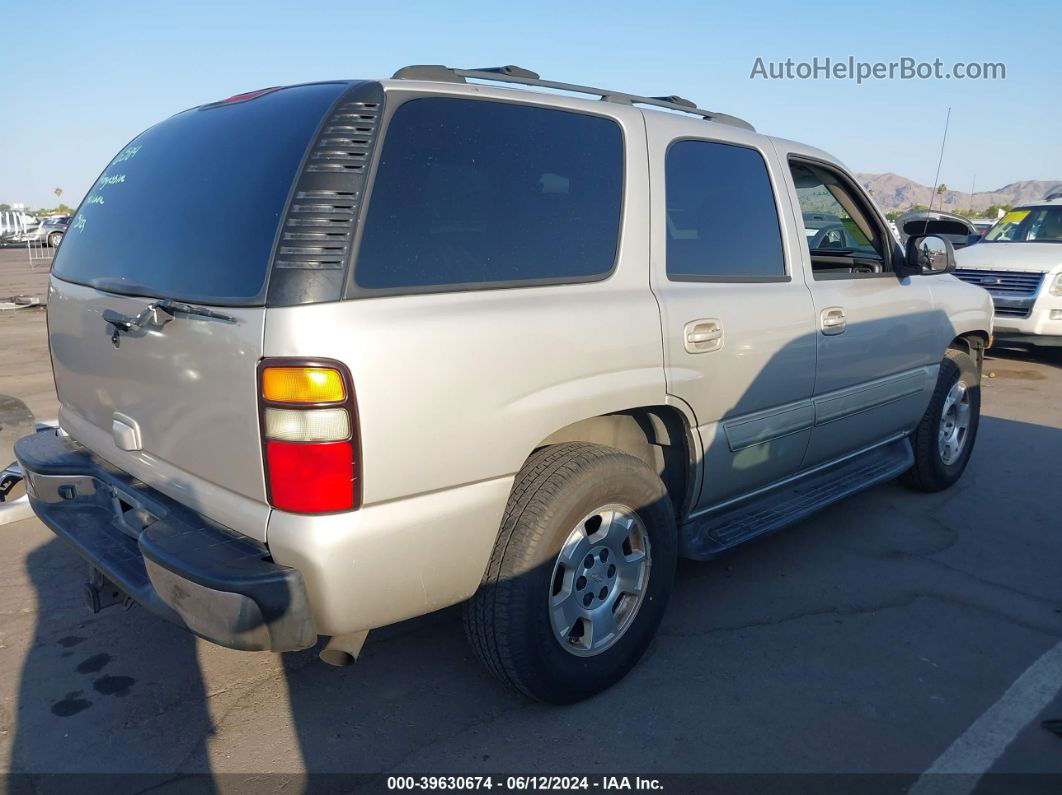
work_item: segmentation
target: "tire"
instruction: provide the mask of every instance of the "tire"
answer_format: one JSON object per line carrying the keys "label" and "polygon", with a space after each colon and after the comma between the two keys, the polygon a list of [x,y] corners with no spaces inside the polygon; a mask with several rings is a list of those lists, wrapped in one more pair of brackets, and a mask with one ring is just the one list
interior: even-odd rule
{"label": "tire", "polygon": [[57,247],[61,241],[63,236],[62,232],[53,232],[48,236],[47,241],[48,245],[53,248]]}
{"label": "tire", "polygon": [[[975,442],[979,424],[980,402],[980,370],[972,357],[964,352],[949,349],[941,363],[937,384],[927,410],[912,436],[915,464],[902,476],[905,483],[915,489],[926,492],[936,492],[949,488],[960,478],[969,460]],[[968,408],[968,423],[958,451],[949,455],[942,443],[942,430],[946,427],[945,407],[952,392],[960,384],[964,386]]]}
{"label": "tire", "polygon": [[[498,678],[529,697],[556,705],[577,702],[604,690],[622,678],[636,664],[658,628],[672,589],[677,557],[677,534],[672,505],[661,479],[639,459],[615,449],[584,443],[565,443],[541,449],[531,456],[518,474],[502,520],[500,532],[481,587],[465,607],[465,632],[478,657]],[[607,627],[610,615],[616,631],[595,631],[589,618],[578,619],[565,634],[562,613],[589,601],[593,600],[595,613]],[[640,577],[640,596],[631,596],[620,583]],[[617,549],[614,539],[627,532],[631,535]],[[646,552],[639,560],[636,540]],[[638,566],[644,575],[629,574]],[[586,648],[595,643],[603,644],[600,649]],[[606,525],[605,516],[617,517]]]}

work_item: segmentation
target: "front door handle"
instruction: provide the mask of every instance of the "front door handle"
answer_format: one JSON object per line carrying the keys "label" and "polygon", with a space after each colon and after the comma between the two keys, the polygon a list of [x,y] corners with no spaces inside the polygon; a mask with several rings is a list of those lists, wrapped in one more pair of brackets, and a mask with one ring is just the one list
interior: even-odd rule
{"label": "front door handle", "polygon": [[820,316],[820,329],[824,335],[837,335],[843,333],[846,328],[846,313],[842,307],[829,307],[821,311]]}
{"label": "front door handle", "polygon": [[723,339],[723,329],[721,320],[714,318],[706,318],[688,322],[684,328],[684,342],[686,351],[692,354],[704,353],[718,350],[722,347]]}

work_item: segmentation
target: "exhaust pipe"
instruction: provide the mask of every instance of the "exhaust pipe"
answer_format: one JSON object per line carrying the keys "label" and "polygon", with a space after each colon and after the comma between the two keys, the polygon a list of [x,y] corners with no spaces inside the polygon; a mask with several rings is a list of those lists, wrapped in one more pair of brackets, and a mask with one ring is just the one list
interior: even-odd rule
{"label": "exhaust pipe", "polygon": [[333,666],[342,667],[353,663],[357,659],[367,637],[369,630],[362,631],[333,636],[329,640],[324,649],[320,652],[319,656],[322,661]]}

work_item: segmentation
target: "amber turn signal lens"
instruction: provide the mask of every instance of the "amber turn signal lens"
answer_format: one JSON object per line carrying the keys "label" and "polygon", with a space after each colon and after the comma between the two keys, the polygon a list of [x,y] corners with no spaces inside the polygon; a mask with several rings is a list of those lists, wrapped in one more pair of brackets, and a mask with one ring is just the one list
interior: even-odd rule
{"label": "amber turn signal lens", "polygon": [[346,391],[342,376],[337,370],[324,368],[296,367],[268,367],[262,370],[262,395],[265,400],[286,403],[324,403],[341,402],[346,399]]}

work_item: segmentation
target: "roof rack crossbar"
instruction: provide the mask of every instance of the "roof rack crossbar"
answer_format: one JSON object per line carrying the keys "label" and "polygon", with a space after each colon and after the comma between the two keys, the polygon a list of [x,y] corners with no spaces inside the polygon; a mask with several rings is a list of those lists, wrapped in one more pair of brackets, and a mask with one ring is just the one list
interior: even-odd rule
{"label": "roof rack crossbar", "polygon": [[414,65],[399,69],[392,76],[396,79],[408,79],[464,83],[468,79],[509,83],[598,96],[604,101],[634,105],[645,105],[694,115],[705,119],[755,131],[754,127],[746,121],[740,118],[699,108],[692,101],[675,95],[651,97],[574,84],[541,79],[536,72],[512,65],[471,69],[452,68],[439,65]]}

